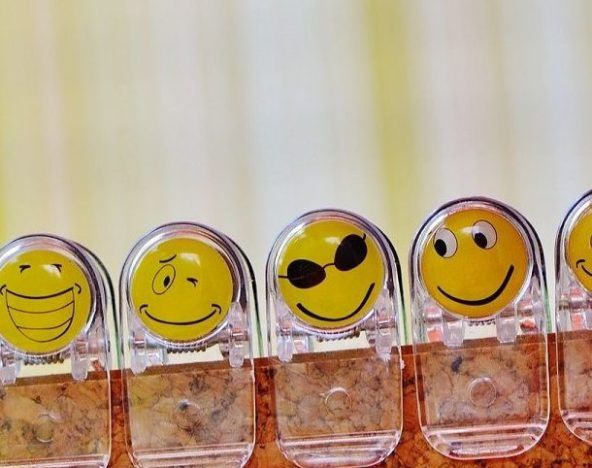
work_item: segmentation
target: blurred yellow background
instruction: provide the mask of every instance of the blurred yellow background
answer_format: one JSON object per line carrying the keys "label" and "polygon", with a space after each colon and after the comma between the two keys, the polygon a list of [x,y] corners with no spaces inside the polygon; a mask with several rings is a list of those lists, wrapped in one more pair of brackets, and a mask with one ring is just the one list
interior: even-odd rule
{"label": "blurred yellow background", "polygon": [[346,208],[366,216],[384,229],[394,242],[406,271],[408,251],[414,231],[431,210],[453,197],[485,194],[509,203],[525,214],[539,231],[546,250],[548,270],[552,271],[554,235],[562,217],[575,198],[592,187],[592,3],[585,1],[356,1],[352,0],[138,1],[1,1],[0,8],[0,240],[4,241],[29,232],[51,232],[75,239],[95,251],[106,263],[115,281],[131,244],[153,226],[175,220],[198,221],[219,229],[235,239],[252,259],[262,292],[267,251],[283,226],[306,210],[324,207]]}

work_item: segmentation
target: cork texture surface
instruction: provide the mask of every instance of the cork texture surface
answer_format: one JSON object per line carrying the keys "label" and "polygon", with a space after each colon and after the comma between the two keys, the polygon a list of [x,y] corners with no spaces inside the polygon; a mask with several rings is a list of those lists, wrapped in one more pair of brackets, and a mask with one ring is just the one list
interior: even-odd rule
{"label": "cork texture surface", "polygon": [[107,379],[91,378],[82,382],[66,381],[59,377],[18,379],[17,384],[3,387],[0,391],[0,460],[16,463],[30,463],[34,460],[45,460],[69,457],[86,460],[101,459],[109,453],[109,407],[108,403],[109,387]]}
{"label": "cork texture surface", "polygon": [[[592,464],[592,447],[583,442],[568,431],[561,418],[558,405],[556,366],[555,337],[549,334],[549,361],[551,417],[548,428],[537,445],[523,454],[510,458],[460,463],[443,456],[431,448],[423,436],[419,426],[412,350],[410,346],[403,347],[403,433],[394,453],[378,466],[385,467],[410,467],[423,466],[446,467],[479,467],[483,466],[500,467],[566,466],[586,466]],[[292,466],[282,455],[276,444],[276,424],[274,408],[273,366],[269,360],[264,358],[255,360],[257,433],[254,453],[248,464],[250,468],[275,467],[279,468]],[[116,370],[112,375],[113,435],[110,467],[132,467],[126,451],[122,398],[121,374]],[[574,373],[581,376],[590,375],[592,350],[580,341],[574,344],[570,355],[581,356],[571,364]],[[440,369],[451,378],[463,372],[463,362],[459,364],[455,357]],[[77,399],[92,408],[94,400],[85,391],[77,395],[68,394],[68,398]],[[531,354],[525,353],[521,359],[525,369],[539,369]],[[532,412],[537,407],[522,403],[519,397],[515,407],[516,414]],[[44,398],[39,404],[34,400],[38,395],[28,394],[22,398],[32,401],[33,405],[44,404]],[[503,387],[495,391],[514,399]],[[95,436],[94,440],[104,440],[106,432]],[[579,393],[574,393],[570,398],[577,399]],[[0,438],[5,437],[0,431]],[[146,398],[150,398],[149,390]]]}
{"label": "cork texture surface", "polygon": [[252,443],[254,414],[253,399],[253,373],[249,368],[237,369],[208,369],[197,372],[188,366],[173,366],[174,372],[154,372],[163,368],[156,368],[136,376],[128,372],[127,387],[127,396],[129,404],[130,439],[136,451],[149,453],[161,450],[182,450],[202,446],[208,446]]}
{"label": "cork texture surface", "polygon": [[425,424],[434,427],[445,427],[451,425],[479,425],[483,426],[505,424],[524,425],[536,422],[543,425],[546,419],[548,403],[546,379],[547,366],[544,340],[520,340],[515,344],[500,346],[495,339],[479,340],[481,346],[467,347],[460,350],[447,348],[440,344],[418,346],[416,357],[417,368],[422,370],[422,377],[419,381],[420,399],[425,410]]}
{"label": "cork texture surface", "polygon": [[392,431],[399,432],[401,424],[401,415],[399,358],[386,363],[371,352],[352,358],[349,352],[336,353],[322,354],[315,359],[300,359],[296,357],[293,363],[283,365],[276,361],[273,367],[274,371],[275,403],[279,432],[285,439],[315,437],[339,434]]}

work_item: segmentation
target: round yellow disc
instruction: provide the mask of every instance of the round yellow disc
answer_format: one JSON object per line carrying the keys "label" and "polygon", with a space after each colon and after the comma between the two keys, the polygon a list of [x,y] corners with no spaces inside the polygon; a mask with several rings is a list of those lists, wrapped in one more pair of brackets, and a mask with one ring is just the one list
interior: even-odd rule
{"label": "round yellow disc", "polygon": [[59,351],[71,343],[86,325],[91,314],[92,301],[90,285],[85,274],[77,263],[68,256],[53,250],[29,250],[14,255],[0,266],[0,334],[12,346],[21,351],[34,354],[46,354]]}
{"label": "round yellow disc", "polygon": [[207,336],[224,321],[228,313],[232,299],[234,287],[233,277],[227,261],[217,249],[205,242],[192,238],[170,238],[159,243],[142,255],[131,274],[131,296],[133,309],[147,329],[162,338],[173,341],[195,341]]}
{"label": "round yellow disc", "polygon": [[426,243],[421,254],[420,267],[422,280],[429,294],[448,311],[470,318],[481,319],[495,314],[513,302],[527,280],[529,272],[529,257],[525,240],[513,222],[498,212],[482,209],[465,209],[448,215]]}
{"label": "round yellow disc", "polygon": [[277,267],[279,289],[287,305],[296,316],[305,323],[315,328],[332,329],[347,327],[360,321],[370,312],[383,286],[385,275],[385,267],[378,247],[372,236],[351,223],[338,220],[318,220],[305,226],[289,238],[278,256]]}
{"label": "round yellow disc", "polygon": [[566,256],[568,264],[582,285],[588,290],[592,290],[592,209],[588,209],[579,216],[568,235]]}

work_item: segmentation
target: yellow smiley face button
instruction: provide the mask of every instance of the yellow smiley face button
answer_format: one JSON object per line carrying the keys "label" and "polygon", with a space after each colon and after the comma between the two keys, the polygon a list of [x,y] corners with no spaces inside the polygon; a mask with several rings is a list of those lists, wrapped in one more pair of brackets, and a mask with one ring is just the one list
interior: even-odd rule
{"label": "yellow smiley face button", "polygon": [[89,320],[92,310],[92,293],[87,277],[78,262],[68,255],[54,250],[33,250],[21,251],[6,259],[0,267],[0,334],[4,340],[19,351],[35,354],[47,354],[59,351],[67,346],[82,332]]}
{"label": "yellow smiley face button", "polygon": [[498,312],[513,302],[520,292],[528,277],[530,266],[527,245],[523,236],[514,222],[500,212],[483,208],[465,208],[447,215],[427,240],[420,258],[420,269],[423,282],[430,295],[446,310],[473,319],[482,319]]}
{"label": "yellow smiley face button", "polygon": [[133,310],[146,328],[154,334],[164,339],[177,342],[189,342],[201,339],[209,335],[225,322],[233,296],[234,281],[228,262],[218,250],[207,242],[194,238],[180,238],[162,240],[140,256],[131,272],[130,279],[130,291]]}
{"label": "yellow smiley face button", "polygon": [[592,209],[586,209],[576,220],[568,236],[566,253],[567,263],[579,281],[588,291],[592,291]]}
{"label": "yellow smiley face button", "polygon": [[277,280],[280,292],[289,309],[304,323],[315,328],[326,329],[338,329],[350,326],[365,318],[372,309],[382,289],[385,276],[385,268],[380,251],[372,236],[352,223],[334,219],[314,221],[304,226],[289,237],[277,257]]}

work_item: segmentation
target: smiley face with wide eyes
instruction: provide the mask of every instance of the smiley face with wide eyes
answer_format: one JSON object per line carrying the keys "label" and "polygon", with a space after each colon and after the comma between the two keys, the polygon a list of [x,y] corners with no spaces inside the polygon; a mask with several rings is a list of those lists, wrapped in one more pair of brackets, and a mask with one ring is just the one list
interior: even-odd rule
{"label": "smiley face with wide eyes", "polygon": [[234,290],[234,280],[228,263],[219,251],[208,243],[194,238],[171,238],[157,244],[139,258],[130,275],[130,288],[132,307],[146,328],[158,336],[167,340],[185,342],[198,340],[208,335],[224,322],[229,310]]}
{"label": "smiley face with wide eyes", "polygon": [[568,236],[566,254],[568,264],[581,284],[588,290],[592,292],[592,209],[588,209],[577,218],[571,231]]}
{"label": "smiley face with wide eyes", "polygon": [[19,253],[8,259],[0,268],[0,333],[6,341],[16,348],[27,353],[42,354],[57,352],[69,345],[86,326],[92,311],[92,295],[89,282],[80,264],[68,255],[58,251],[42,249],[31,249]]}
{"label": "smiley face with wide eyes", "polygon": [[316,328],[329,329],[343,328],[359,322],[369,314],[383,286],[385,275],[385,269],[379,249],[372,236],[351,223],[339,220],[318,220],[303,227],[290,237],[278,255],[277,268],[279,290],[291,311],[303,322]]}
{"label": "smiley face with wide eyes", "polygon": [[454,212],[446,217],[424,244],[420,260],[421,277],[428,292],[436,301],[448,311],[470,318],[480,319],[493,315],[512,303],[518,295],[526,281],[530,266],[526,242],[514,223],[498,212],[485,209],[470,208]]}

